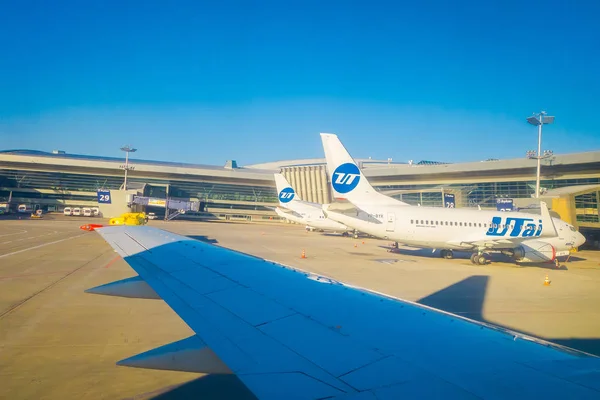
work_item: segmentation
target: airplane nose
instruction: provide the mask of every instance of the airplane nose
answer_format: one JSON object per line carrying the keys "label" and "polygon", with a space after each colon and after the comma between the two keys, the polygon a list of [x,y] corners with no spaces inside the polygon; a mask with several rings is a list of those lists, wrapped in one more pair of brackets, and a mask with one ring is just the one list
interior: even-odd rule
{"label": "airplane nose", "polygon": [[586,242],[586,238],[579,232],[577,232],[576,235],[574,242],[575,242],[575,247],[579,247],[585,243]]}

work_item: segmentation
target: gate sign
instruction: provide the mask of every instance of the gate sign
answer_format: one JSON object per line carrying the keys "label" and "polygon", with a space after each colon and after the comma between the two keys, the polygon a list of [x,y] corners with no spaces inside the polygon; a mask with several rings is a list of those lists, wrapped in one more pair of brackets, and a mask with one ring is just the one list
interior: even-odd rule
{"label": "gate sign", "polygon": [[98,199],[98,203],[107,204],[111,204],[111,200],[110,191],[108,190],[98,190],[97,193]]}
{"label": "gate sign", "polygon": [[497,211],[513,211],[513,199],[503,198],[498,198],[496,202],[497,202]]}
{"label": "gate sign", "polygon": [[444,207],[447,208],[455,208],[455,195],[453,194],[448,193],[444,193]]}

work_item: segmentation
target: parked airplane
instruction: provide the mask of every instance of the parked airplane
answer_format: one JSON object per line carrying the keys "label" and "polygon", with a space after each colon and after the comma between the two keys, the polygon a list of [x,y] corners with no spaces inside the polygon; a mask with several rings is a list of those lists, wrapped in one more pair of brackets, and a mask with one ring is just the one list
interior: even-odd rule
{"label": "parked airplane", "polygon": [[394,399],[600,399],[600,358],[515,332],[341,283],[331,279],[147,226],[114,226],[95,229],[139,275],[91,289],[90,293],[139,298],[162,299],[194,330],[194,335],[118,362],[122,366],[214,374],[235,374],[258,399],[337,399],[341,400]]}
{"label": "parked airplane", "polygon": [[516,262],[533,262],[554,261],[558,265],[557,256],[568,255],[570,251],[584,243],[586,239],[573,226],[557,218],[552,218],[545,203],[541,201],[541,216],[536,216],[529,213],[509,212],[433,207],[414,207],[376,191],[369,183],[336,134],[321,133],[329,173],[335,198],[343,201],[323,206],[327,217],[363,232],[405,244],[426,248],[441,249],[441,257],[453,259],[453,250],[472,251],[471,261],[475,264],[487,263],[486,252],[498,251],[513,257]]}
{"label": "parked airplane", "polygon": [[324,230],[328,230],[346,233],[351,229],[340,223],[329,219],[324,215],[321,204],[304,201],[298,196],[285,177],[281,174],[277,173],[275,179],[279,200],[279,207],[275,209],[276,213],[281,217],[300,224],[304,224],[308,227]]}

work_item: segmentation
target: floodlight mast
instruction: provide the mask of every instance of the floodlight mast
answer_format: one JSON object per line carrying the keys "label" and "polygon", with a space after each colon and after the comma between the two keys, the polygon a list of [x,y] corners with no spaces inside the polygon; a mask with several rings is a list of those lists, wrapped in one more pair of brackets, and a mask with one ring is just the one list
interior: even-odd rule
{"label": "floodlight mast", "polygon": [[133,167],[130,167],[128,161],[128,156],[130,152],[135,152],[138,150],[128,145],[122,147],[119,149],[127,153],[126,154],[125,164],[119,167],[125,170],[124,183],[124,190],[127,190],[127,178],[128,170],[133,169]]}
{"label": "floodlight mast", "polygon": [[538,126],[538,147],[537,154],[535,151],[531,150],[527,152],[527,157],[531,159],[537,159],[536,182],[536,188],[535,197],[539,199],[540,189],[541,160],[541,159],[551,157],[554,153],[551,151],[544,151],[543,156],[541,153],[542,129],[544,124],[553,124],[555,116],[547,116],[547,113],[544,111],[539,112],[541,113],[535,114],[526,119],[528,123]]}

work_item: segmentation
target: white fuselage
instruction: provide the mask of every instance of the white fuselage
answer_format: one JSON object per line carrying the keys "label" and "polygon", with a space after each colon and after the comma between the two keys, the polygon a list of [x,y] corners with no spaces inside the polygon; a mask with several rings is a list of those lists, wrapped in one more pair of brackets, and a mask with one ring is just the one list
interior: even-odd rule
{"label": "white fuselage", "polygon": [[361,211],[340,213],[329,207],[326,212],[327,217],[363,232],[382,238],[393,240],[404,244],[422,247],[442,249],[468,250],[485,246],[486,241],[490,243],[489,248],[498,249],[512,249],[518,244],[533,240],[550,243],[558,251],[567,251],[582,244],[585,240],[582,235],[569,225],[560,219],[552,218],[558,236],[551,237],[546,233],[555,230],[550,226],[544,228],[539,215],[525,213],[427,207],[380,205],[368,206],[370,205],[357,205]]}

